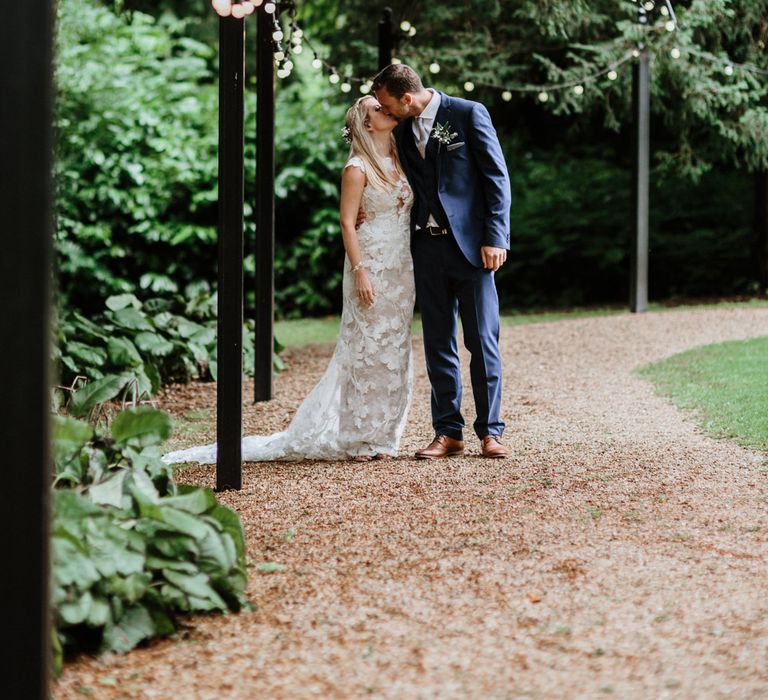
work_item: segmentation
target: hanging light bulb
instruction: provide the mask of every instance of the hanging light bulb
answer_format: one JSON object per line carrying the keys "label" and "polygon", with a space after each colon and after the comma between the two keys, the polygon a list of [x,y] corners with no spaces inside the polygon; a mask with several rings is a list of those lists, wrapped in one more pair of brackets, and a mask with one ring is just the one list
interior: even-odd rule
{"label": "hanging light bulb", "polygon": [[281,50],[279,50],[274,53],[274,57],[276,61],[280,62],[281,61],[285,58],[285,53]]}
{"label": "hanging light bulb", "polygon": [[612,81],[616,80],[618,76],[618,74],[616,70],[610,70],[607,75],[608,79]]}
{"label": "hanging light bulb", "polygon": [[400,25],[400,29],[404,32],[409,32],[412,26],[410,22],[406,20],[403,20]]}
{"label": "hanging light bulb", "polygon": [[584,92],[584,86],[580,84],[573,87],[573,91],[576,95],[581,96]]}
{"label": "hanging light bulb", "polygon": [[264,11],[269,14],[273,14],[276,10],[276,6],[274,2],[267,2],[264,6]]}
{"label": "hanging light bulb", "polygon": [[724,69],[724,73],[729,76],[732,76],[734,73],[734,69],[733,65],[729,64],[727,64]]}
{"label": "hanging light bulb", "polygon": [[232,15],[232,4],[231,0],[212,0],[212,5],[217,14],[222,17],[226,17]]}
{"label": "hanging light bulb", "polygon": [[673,47],[675,48],[671,49],[670,54],[673,59],[679,59],[681,56],[681,52],[678,47]]}
{"label": "hanging light bulb", "polygon": [[665,23],[665,27],[667,31],[672,32],[676,29],[676,25],[674,21],[670,20]]}
{"label": "hanging light bulb", "polygon": [[316,53],[315,56],[312,62],[312,67],[316,69],[321,69],[322,67],[322,62],[320,58],[319,58]]}
{"label": "hanging light bulb", "polygon": [[511,92],[509,91],[504,91],[501,96],[504,101],[507,102],[511,101],[513,96]]}
{"label": "hanging light bulb", "polygon": [[429,66],[429,70],[432,74],[436,74],[440,72],[441,67],[437,61],[433,61]]}
{"label": "hanging light bulb", "polygon": [[633,49],[632,54],[632,55],[634,58],[638,58],[640,55],[640,51],[637,49]]}
{"label": "hanging light bulb", "polygon": [[650,0],[646,2],[645,2],[643,6],[645,10],[650,12],[651,11],[655,8],[655,3]]}
{"label": "hanging light bulb", "polygon": [[272,37],[274,41],[281,41],[284,37],[282,30],[278,28],[273,32]]}
{"label": "hanging light bulb", "polygon": [[303,31],[300,27],[296,27],[293,32],[293,36],[300,39],[303,37]]}
{"label": "hanging light bulb", "polygon": [[255,6],[252,2],[246,1],[241,3],[245,15],[247,16],[252,14],[255,10]]}
{"label": "hanging light bulb", "polygon": [[346,81],[342,83],[340,87],[341,91],[345,93],[349,93],[351,91],[352,87],[350,83]]}
{"label": "hanging light bulb", "polygon": [[296,54],[301,54],[303,51],[303,46],[300,44],[295,44],[292,49],[293,53]]}
{"label": "hanging light bulb", "polygon": [[411,26],[407,33],[409,35],[407,36],[414,37],[417,32],[415,26],[411,25]]}
{"label": "hanging light bulb", "polygon": [[245,16],[245,10],[241,4],[234,4],[232,7],[231,13],[234,18],[241,19]]}
{"label": "hanging light bulb", "polygon": [[402,62],[399,58],[395,57],[394,56],[391,60],[391,64],[394,65],[398,65],[402,63]]}
{"label": "hanging light bulb", "polygon": [[365,82],[361,84],[359,89],[362,94],[367,94],[370,92],[371,88],[371,83],[366,81],[367,82]]}
{"label": "hanging light bulb", "polygon": [[660,12],[664,17],[669,16],[669,12],[667,7],[664,5],[660,8]]}
{"label": "hanging light bulb", "polygon": [[543,92],[539,92],[538,97],[539,101],[543,103],[547,102],[549,98],[549,94],[545,91],[541,91]]}
{"label": "hanging light bulb", "polygon": [[286,70],[282,68],[278,68],[276,72],[278,77],[282,79],[286,78],[290,74]]}
{"label": "hanging light bulb", "polygon": [[464,86],[465,91],[469,92],[474,91],[475,87],[474,83],[470,81],[465,81]]}
{"label": "hanging light bulb", "polygon": [[340,80],[340,77],[334,70],[329,77],[329,80],[331,84],[338,84]]}

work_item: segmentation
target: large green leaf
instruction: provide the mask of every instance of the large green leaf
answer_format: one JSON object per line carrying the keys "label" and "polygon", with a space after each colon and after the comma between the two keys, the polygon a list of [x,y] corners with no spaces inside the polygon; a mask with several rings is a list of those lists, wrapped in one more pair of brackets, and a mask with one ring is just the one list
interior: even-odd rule
{"label": "large green leaf", "polygon": [[190,575],[181,573],[170,569],[163,570],[163,575],[167,580],[189,596],[193,596],[200,599],[209,601],[214,606],[222,610],[227,610],[226,604],[209,583],[209,577],[204,574]]}
{"label": "large green leaf", "polygon": [[129,472],[124,469],[120,469],[109,478],[99,483],[92,485],[88,490],[88,495],[93,503],[101,505],[110,505],[118,508],[122,506],[125,480]]}
{"label": "large green leaf", "polygon": [[117,311],[130,307],[137,309],[141,309],[141,303],[135,295],[130,293],[128,294],[124,294],[112,296],[107,298],[105,304],[110,310]]}
{"label": "large green leaf", "polygon": [[102,348],[84,344],[79,342],[68,342],[65,347],[65,352],[77,362],[79,367],[83,368],[89,365],[98,367],[103,365],[107,358],[107,352]]}
{"label": "large green leaf", "polygon": [[54,457],[57,471],[73,459],[75,455],[79,454],[87,442],[92,439],[94,433],[93,429],[88,423],[66,416],[57,416],[52,417],[54,444]]}
{"label": "large green leaf", "polygon": [[126,609],[121,617],[113,626],[106,628],[102,644],[102,650],[110,650],[120,652],[126,652],[133,648],[141,641],[155,635],[156,630],[152,617],[144,606],[135,605]]}
{"label": "large green leaf", "polygon": [[143,360],[136,347],[130,340],[124,337],[117,336],[109,337],[108,344],[108,353],[110,362],[116,367],[122,369],[130,367],[138,367],[143,364]]}
{"label": "large green leaf", "polygon": [[73,395],[69,409],[75,417],[82,417],[98,404],[111,400],[118,396],[125,387],[128,379],[125,375],[108,375],[103,378],[87,384]]}
{"label": "large green leaf", "polygon": [[152,355],[160,357],[168,355],[173,349],[173,343],[158,334],[144,331],[137,334],[135,338],[135,343],[141,351]]}
{"label": "large green leaf", "polygon": [[114,420],[111,427],[112,436],[117,444],[128,444],[139,447],[159,444],[167,440],[171,433],[172,427],[170,416],[164,412],[147,406],[140,407],[124,410]]}
{"label": "large green leaf", "polygon": [[194,487],[187,485],[181,485],[177,496],[166,497],[161,500],[162,505],[168,505],[195,514],[201,514],[217,506],[216,498],[212,490],[206,488]]}
{"label": "large green leaf", "polygon": [[148,321],[145,315],[140,311],[132,307],[127,307],[111,313],[111,317],[117,325],[130,330],[145,331],[149,331],[153,330],[152,326]]}

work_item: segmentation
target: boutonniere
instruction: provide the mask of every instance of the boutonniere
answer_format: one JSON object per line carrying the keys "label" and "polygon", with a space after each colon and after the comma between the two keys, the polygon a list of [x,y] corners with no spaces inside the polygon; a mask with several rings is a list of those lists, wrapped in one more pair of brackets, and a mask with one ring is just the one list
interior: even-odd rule
{"label": "boutonniere", "polygon": [[435,122],[431,135],[438,143],[438,153],[443,145],[449,146],[458,136],[458,132],[451,132],[451,128],[448,122],[442,124]]}

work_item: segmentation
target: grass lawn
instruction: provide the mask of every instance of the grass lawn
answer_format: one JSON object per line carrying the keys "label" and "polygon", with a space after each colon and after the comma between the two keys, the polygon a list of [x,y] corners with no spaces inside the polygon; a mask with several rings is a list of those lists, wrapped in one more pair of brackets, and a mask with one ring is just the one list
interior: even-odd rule
{"label": "grass lawn", "polygon": [[[335,343],[338,334],[339,316],[331,316],[324,318],[315,318],[277,321],[275,325],[275,336],[285,347],[299,347],[310,344],[318,344]],[[587,308],[578,308],[566,310],[534,312],[504,313],[501,319],[504,326],[553,321],[564,319],[619,314],[628,312],[626,306],[615,306],[613,307]],[[674,306],[655,304],[650,304],[649,309],[653,311],[675,310],[697,308],[718,308],[768,306],[768,300],[754,299],[744,302],[735,302],[727,301],[718,303]],[[415,335],[421,335],[421,325],[418,317],[414,320],[413,329]]]}
{"label": "grass lawn", "polygon": [[639,370],[640,375],[652,380],[661,394],[668,397],[679,407],[695,411],[707,431],[715,436],[732,438],[746,447],[768,452],[768,336],[744,341],[734,341],[695,348]]}

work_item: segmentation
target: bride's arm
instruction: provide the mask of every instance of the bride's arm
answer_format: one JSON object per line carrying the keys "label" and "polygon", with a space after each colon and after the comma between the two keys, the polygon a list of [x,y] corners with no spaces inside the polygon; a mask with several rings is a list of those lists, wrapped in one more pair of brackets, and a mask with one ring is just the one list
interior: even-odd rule
{"label": "bride's arm", "polygon": [[358,297],[364,304],[373,304],[375,294],[364,265],[357,236],[356,225],[366,179],[365,173],[356,166],[345,167],[342,176],[340,208],[340,220],[344,247],[351,266],[355,271],[355,278]]}

